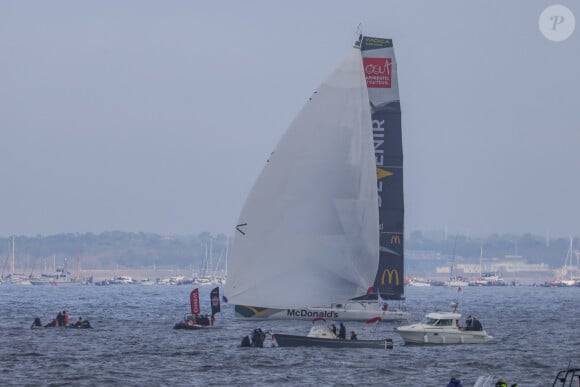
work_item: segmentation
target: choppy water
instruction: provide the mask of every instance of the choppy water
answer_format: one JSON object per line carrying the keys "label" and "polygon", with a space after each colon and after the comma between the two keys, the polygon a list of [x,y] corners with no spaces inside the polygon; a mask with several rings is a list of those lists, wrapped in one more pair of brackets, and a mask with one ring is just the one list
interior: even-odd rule
{"label": "choppy water", "polygon": [[[207,385],[313,385],[445,386],[451,376],[458,376],[465,386],[472,386],[479,375],[499,375],[520,386],[550,386],[558,369],[567,367],[569,361],[578,366],[580,307],[580,288],[472,288],[464,288],[460,296],[460,306],[464,316],[470,313],[480,317],[486,330],[496,338],[488,344],[455,346],[406,346],[393,331],[394,324],[380,323],[380,336],[393,338],[395,346],[393,350],[305,348],[240,348],[241,337],[257,326],[275,331],[305,334],[311,324],[307,322],[269,322],[258,324],[233,320],[233,305],[222,305],[222,314],[217,316],[224,329],[208,331],[184,331],[171,329],[189,310],[188,299],[192,286],[146,286],[138,285],[58,287],[4,285],[0,286],[0,385]],[[416,321],[432,310],[447,310],[458,291],[448,288],[407,288],[407,307]],[[45,325],[59,310],[69,310],[72,322],[81,316],[93,325],[92,330],[56,329],[30,330],[33,317],[39,316]],[[372,334],[363,323],[346,322],[347,328],[357,331],[360,339]],[[201,287],[202,307],[209,313],[209,287]]]}

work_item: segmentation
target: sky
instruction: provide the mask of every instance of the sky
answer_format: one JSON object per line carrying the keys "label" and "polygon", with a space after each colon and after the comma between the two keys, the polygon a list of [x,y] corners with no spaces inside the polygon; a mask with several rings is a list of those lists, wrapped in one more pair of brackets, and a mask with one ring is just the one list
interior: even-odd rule
{"label": "sky", "polygon": [[476,234],[532,232],[557,236],[580,235],[580,26],[564,41],[549,41],[538,28],[543,9],[553,4],[565,5],[580,23],[579,1],[501,0],[479,1],[254,1],[22,1],[1,0],[0,9],[0,235],[49,235],[59,233],[119,231],[171,234],[232,233],[244,201],[272,149],[312,93],[350,51],[361,23],[364,35],[393,38],[399,74],[405,165],[405,230],[440,230]]}

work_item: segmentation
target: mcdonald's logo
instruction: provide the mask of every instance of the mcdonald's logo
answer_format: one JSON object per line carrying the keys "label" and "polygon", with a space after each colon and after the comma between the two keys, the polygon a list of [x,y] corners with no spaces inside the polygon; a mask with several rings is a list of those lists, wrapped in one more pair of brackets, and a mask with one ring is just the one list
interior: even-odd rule
{"label": "mcdonald's logo", "polygon": [[397,244],[397,245],[401,243],[400,235],[392,235],[390,241],[391,244]]}
{"label": "mcdonald's logo", "polygon": [[396,269],[388,270],[390,269],[385,269],[383,272],[381,279],[381,285],[385,285],[385,276],[388,275],[388,284],[392,286],[393,278],[393,274],[395,277],[395,285],[399,287],[400,282],[398,270]]}

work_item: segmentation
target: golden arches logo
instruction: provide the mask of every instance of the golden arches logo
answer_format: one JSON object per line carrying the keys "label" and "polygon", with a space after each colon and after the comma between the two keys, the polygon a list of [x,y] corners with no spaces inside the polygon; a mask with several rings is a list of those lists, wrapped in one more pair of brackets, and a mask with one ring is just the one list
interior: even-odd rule
{"label": "golden arches logo", "polygon": [[401,240],[400,235],[392,235],[390,239],[390,243],[393,244],[397,244],[397,245],[401,243]]}
{"label": "golden arches logo", "polygon": [[392,285],[393,277],[394,275],[395,277],[395,285],[399,287],[400,281],[399,274],[397,269],[391,269],[393,270],[385,269],[383,272],[381,279],[381,284],[384,285],[385,283],[385,278],[388,274],[388,281],[389,285]]}

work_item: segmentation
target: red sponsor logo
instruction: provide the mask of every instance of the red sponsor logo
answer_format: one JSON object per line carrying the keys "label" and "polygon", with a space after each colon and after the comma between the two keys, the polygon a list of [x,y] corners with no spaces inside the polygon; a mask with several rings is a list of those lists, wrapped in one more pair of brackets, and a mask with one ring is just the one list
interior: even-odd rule
{"label": "red sponsor logo", "polygon": [[363,58],[363,65],[368,89],[369,88],[391,88],[392,82],[391,83],[392,65],[392,58]]}

